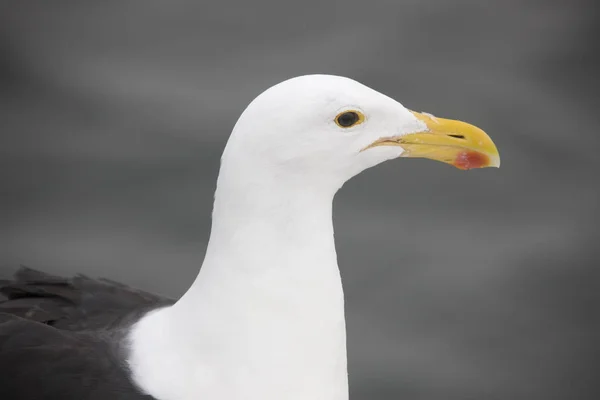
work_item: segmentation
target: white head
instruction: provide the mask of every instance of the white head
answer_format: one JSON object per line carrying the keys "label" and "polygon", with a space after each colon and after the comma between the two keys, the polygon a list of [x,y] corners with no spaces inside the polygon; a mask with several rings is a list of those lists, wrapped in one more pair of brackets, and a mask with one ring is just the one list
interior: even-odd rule
{"label": "white head", "polygon": [[349,78],[326,75],[308,75],[290,79],[270,88],[258,96],[247,108],[238,120],[223,155],[223,166],[232,163],[235,169],[260,168],[262,173],[269,172],[283,179],[308,178],[314,184],[322,183],[339,187],[347,180],[364,170],[387,160],[402,156],[431,158],[449,163],[463,169],[499,165],[498,153],[493,143],[483,131],[471,125],[457,121],[438,119],[429,115],[412,112],[395,100]]}

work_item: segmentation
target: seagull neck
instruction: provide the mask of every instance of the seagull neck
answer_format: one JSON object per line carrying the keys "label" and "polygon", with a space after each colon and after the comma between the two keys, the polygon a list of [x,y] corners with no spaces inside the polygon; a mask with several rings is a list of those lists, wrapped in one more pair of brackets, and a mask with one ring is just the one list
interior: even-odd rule
{"label": "seagull neck", "polygon": [[193,285],[173,307],[164,311],[163,325],[168,325],[159,336],[169,338],[171,352],[180,353],[171,364],[184,365],[186,370],[203,371],[202,378],[195,375],[182,384],[195,386],[195,392],[215,399],[244,400],[275,398],[286,400],[348,400],[344,303],[341,279],[337,264],[332,225],[332,202],[335,191],[319,190],[318,185],[304,185],[288,180],[251,179],[261,175],[241,173],[232,176],[222,169],[216,190],[211,235],[204,263]]}
{"label": "seagull neck", "polygon": [[[318,307],[327,307],[333,294],[343,295],[336,256],[332,218],[332,203],[335,192],[283,180],[279,182],[253,182],[247,179],[233,183],[225,179],[221,173],[214,202],[212,229],[204,262],[197,278],[186,295],[178,302],[178,306],[184,307],[189,303],[197,310],[199,300],[223,298],[230,299],[233,294],[238,298],[249,296],[248,300],[267,301],[259,306],[269,309],[270,303],[290,301],[290,291],[306,291],[301,307],[305,309],[313,299]],[[247,307],[239,302],[234,307]],[[232,293],[224,292],[225,287],[231,289]],[[314,297],[321,294],[324,299]],[[289,306],[300,305],[292,302]]]}

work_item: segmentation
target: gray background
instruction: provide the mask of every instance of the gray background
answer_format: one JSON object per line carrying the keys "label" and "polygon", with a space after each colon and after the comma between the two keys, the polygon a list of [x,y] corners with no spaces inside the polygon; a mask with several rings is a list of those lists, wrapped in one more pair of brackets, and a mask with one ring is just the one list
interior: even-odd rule
{"label": "gray background", "polygon": [[259,92],[283,79],[311,72],[347,75],[391,96],[411,108],[475,123],[489,132],[501,151],[502,168],[463,172],[426,160],[398,160],[371,169],[346,184],[335,199],[336,239],[347,299],[349,363],[352,400],[594,399],[600,365],[599,286],[598,251],[593,234],[597,222],[599,147],[597,100],[599,63],[594,38],[600,22],[588,1],[453,0],[373,1],[220,1],[150,0],[33,2],[16,0],[0,2],[0,176],[1,180],[0,275],[8,275],[20,263],[59,274],[83,273],[110,278],[177,297],[191,282],[201,262],[209,232],[211,205],[220,154],[238,115]]}

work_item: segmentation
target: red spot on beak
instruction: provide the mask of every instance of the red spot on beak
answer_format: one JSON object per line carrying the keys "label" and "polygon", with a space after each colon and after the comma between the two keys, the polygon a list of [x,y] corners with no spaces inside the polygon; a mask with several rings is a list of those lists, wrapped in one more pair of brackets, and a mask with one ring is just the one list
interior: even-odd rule
{"label": "red spot on beak", "polygon": [[490,161],[488,156],[484,154],[478,152],[472,151],[464,151],[459,153],[453,163],[454,166],[458,168],[463,170],[467,170],[477,168],[481,168],[489,165]]}

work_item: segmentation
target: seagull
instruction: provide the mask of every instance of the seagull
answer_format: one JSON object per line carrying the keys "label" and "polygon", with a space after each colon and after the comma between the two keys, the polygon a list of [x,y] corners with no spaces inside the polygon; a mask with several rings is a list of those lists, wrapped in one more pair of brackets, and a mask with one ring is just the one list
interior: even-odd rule
{"label": "seagull", "polygon": [[497,147],[483,130],[467,123],[409,110],[395,100],[350,78],[327,75],[306,75],[287,80],[265,90],[246,107],[234,127],[222,155],[214,201],[211,232],[204,260],[195,280],[178,300],[168,299],[104,279],[93,279],[85,276],[59,277],[22,267],[12,279],[0,282],[0,375],[0,398],[15,400],[125,400],[142,399],[171,400],[348,400],[348,385],[344,296],[334,241],[332,206],[334,195],[346,181],[370,167],[395,158],[424,158],[440,161],[463,170],[501,165]]}

